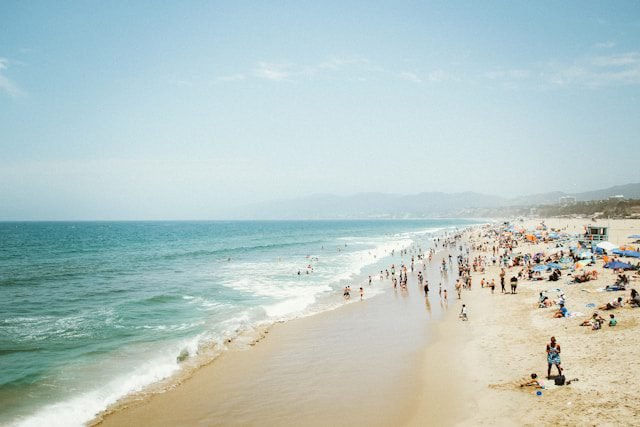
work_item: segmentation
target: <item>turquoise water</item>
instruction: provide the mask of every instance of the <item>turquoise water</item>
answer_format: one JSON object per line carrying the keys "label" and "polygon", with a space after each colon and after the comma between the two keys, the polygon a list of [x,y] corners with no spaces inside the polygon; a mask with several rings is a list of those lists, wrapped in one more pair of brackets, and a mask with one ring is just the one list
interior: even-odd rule
{"label": "turquoise water", "polygon": [[[258,326],[330,309],[342,303],[341,288],[350,282],[355,288],[364,283],[366,275],[384,268],[389,251],[427,242],[437,231],[471,224],[460,220],[424,220],[418,221],[283,221],[261,222],[98,222],[0,223],[0,424],[37,425],[80,425],[123,395],[157,382],[222,351],[226,342]],[[368,297],[380,290],[370,290]]]}

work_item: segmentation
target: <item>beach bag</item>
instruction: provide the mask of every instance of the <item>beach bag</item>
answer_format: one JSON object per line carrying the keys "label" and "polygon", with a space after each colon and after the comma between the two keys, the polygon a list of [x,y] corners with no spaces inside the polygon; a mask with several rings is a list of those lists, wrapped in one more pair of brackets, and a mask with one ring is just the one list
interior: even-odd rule
{"label": "beach bag", "polygon": [[560,386],[565,385],[565,380],[566,380],[564,375],[560,375],[556,377],[555,377],[554,381],[556,386]]}

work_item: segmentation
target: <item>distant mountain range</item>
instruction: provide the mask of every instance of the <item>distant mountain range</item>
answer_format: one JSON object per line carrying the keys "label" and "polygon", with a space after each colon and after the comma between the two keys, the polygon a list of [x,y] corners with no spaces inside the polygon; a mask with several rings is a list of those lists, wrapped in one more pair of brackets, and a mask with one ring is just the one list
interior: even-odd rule
{"label": "distant mountain range", "polygon": [[579,201],[601,200],[616,195],[623,195],[628,199],[640,199],[640,183],[615,186],[605,189],[580,193],[567,193],[559,191],[514,198],[509,198],[472,192],[453,193],[433,192],[426,192],[413,195],[407,195],[376,193],[363,193],[347,196],[340,196],[328,194],[319,194],[297,199],[268,202],[247,206],[242,209],[241,217],[255,219],[344,219],[387,218],[422,218],[468,216],[476,209],[506,207],[557,204],[561,196],[573,196]]}

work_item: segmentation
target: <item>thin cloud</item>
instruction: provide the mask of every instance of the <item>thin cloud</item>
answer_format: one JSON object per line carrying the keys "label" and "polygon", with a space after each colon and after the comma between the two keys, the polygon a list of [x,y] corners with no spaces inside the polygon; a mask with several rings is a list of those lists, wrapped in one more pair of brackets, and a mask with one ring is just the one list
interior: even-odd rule
{"label": "thin cloud", "polygon": [[3,73],[8,69],[11,62],[6,58],[0,57],[0,91],[12,97],[16,97],[24,93],[24,92],[11,80]]}
{"label": "thin cloud", "polygon": [[610,49],[616,46],[616,43],[611,41],[606,41],[608,42],[604,42],[596,43],[594,46],[595,48],[600,49]]}
{"label": "thin cloud", "polygon": [[410,72],[402,72],[401,74],[400,72],[400,77],[404,80],[419,84],[421,84],[424,82],[416,73]]}
{"label": "thin cloud", "polygon": [[333,57],[320,63],[316,68],[322,70],[340,70],[346,67],[357,66],[369,65],[370,63],[367,59],[359,56],[348,56],[344,57]]}
{"label": "thin cloud", "polygon": [[224,76],[221,76],[217,78],[218,81],[227,82],[241,81],[246,79],[246,75],[244,74],[239,73],[237,74],[228,75]]}
{"label": "thin cloud", "polygon": [[605,56],[601,56],[593,58],[592,60],[592,64],[600,67],[618,67],[631,66],[640,64],[640,53],[636,52],[626,52],[628,53],[617,54]]}
{"label": "thin cloud", "polygon": [[590,57],[567,65],[559,66],[552,66],[549,71],[545,73],[548,83],[559,86],[578,85],[593,87],[599,87],[617,85],[640,85],[640,52],[627,52],[602,56]]}
{"label": "thin cloud", "polygon": [[254,71],[254,75],[260,78],[275,81],[283,81],[288,79],[291,74],[289,70],[288,72],[289,67],[285,65],[270,63],[262,62],[258,64],[258,68]]}

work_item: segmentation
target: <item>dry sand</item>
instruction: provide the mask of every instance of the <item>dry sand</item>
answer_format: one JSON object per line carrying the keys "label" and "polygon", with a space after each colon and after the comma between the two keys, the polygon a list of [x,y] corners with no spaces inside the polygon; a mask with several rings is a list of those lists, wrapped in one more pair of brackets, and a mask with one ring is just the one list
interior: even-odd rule
{"label": "dry sand", "polygon": [[[370,426],[433,425],[636,425],[640,414],[637,404],[640,351],[637,346],[639,309],[625,307],[614,311],[620,325],[596,331],[578,325],[594,311],[587,304],[601,305],[626,292],[594,292],[613,281],[613,274],[598,263],[599,281],[568,285],[566,273],[559,282],[519,282],[517,295],[501,295],[497,267],[491,267],[483,274],[474,274],[472,290],[463,292],[462,301],[456,301],[450,280],[444,284],[450,288],[450,304],[442,304],[436,290],[440,277],[437,256],[427,274],[433,292],[426,301],[411,274],[408,293],[390,292],[319,315],[277,325],[249,351],[229,351],[213,363],[197,371],[189,380],[166,392],[130,402],[107,415],[101,425],[362,425]],[[546,376],[546,344],[553,334],[562,346],[562,362],[568,379],[579,377],[579,381],[563,387],[548,386],[539,397],[533,389],[518,387],[519,382],[533,372]],[[537,309],[538,292],[557,287],[565,291],[568,309],[585,313],[584,318],[552,319],[553,308]],[[627,243],[626,235],[640,233],[640,221],[613,221],[598,225],[609,225],[612,243]],[[547,225],[579,232],[587,220],[546,220]],[[480,287],[480,277],[497,279],[496,294]],[[469,322],[463,322],[456,316],[463,302],[469,307]],[[529,245],[519,248],[529,253],[544,250],[548,245]],[[373,286],[391,286],[386,281]]]}

